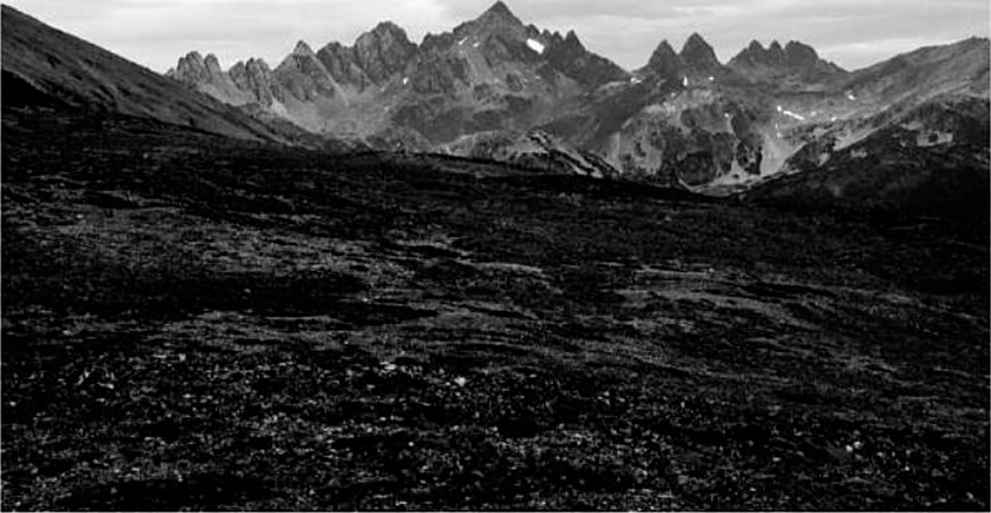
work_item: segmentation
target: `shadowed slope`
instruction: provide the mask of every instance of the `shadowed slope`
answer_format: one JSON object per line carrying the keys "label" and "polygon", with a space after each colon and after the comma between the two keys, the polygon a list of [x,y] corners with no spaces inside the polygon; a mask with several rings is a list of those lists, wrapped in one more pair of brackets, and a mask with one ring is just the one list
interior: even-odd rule
{"label": "shadowed slope", "polygon": [[3,105],[51,103],[145,117],[238,138],[284,142],[289,138],[277,130],[207,96],[187,89],[175,82],[99,47],[51,27],[4,4],[2,8],[2,63],[4,86]]}

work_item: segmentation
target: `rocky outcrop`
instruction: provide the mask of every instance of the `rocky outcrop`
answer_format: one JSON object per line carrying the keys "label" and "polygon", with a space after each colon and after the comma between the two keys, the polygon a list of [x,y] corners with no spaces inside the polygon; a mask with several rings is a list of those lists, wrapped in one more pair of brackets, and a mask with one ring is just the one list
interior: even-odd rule
{"label": "rocky outcrop", "polygon": [[353,49],[356,65],[375,83],[379,84],[398,73],[402,72],[410,62],[415,53],[417,48],[415,44],[409,41],[404,30],[390,22],[382,22],[371,31],[361,35],[356,41]]}
{"label": "rocky outcrop", "polygon": [[200,89],[214,97],[232,105],[241,105],[251,101],[250,95],[241,90],[221,68],[219,61],[215,55],[209,53],[204,59],[199,52],[193,51],[178,60],[177,66],[168,72],[168,76],[192,87]]}
{"label": "rocky outcrop", "polygon": [[301,101],[311,102],[320,98],[333,98],[339,95],[338,86],[330,74],[307,43],[299,41],[291,54],[275,69],[273,73],[290,94]]}
{"label": "rocky outcrop", "polygon": [[250,94],[254,102],[265,107],[273,106],[274,101],[285,102],[285,91],[276,81],[271,70],[263,60],[252,58],[245,63],[240,61],[231,68],[228,73],[235,85],[240,89]]}

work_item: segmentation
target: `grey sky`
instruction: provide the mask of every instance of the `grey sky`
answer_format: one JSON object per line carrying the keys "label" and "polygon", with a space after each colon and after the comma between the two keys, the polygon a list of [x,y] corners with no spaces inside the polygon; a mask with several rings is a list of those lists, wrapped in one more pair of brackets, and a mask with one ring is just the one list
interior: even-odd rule
{"label": "grey sky", "polygon": [[[715,48],[721,60],[726,61],[755,38],[765,43],[795,39],[814,45],[823,57],[852,70],[924,45],[947,43],[974,35],[989,36],[989,1],[981,0],[503,0],[525,22],[553,30],[574,29],[587,47],[629,69],[643,65],[656,45],[666,38],[678,49],[690,32],[699,31]],[[7,3],[54,26],[73,33],[153,69],[163,72],[190,49],[217,54],[225,68],[242,59],[260,56],[274,66],[289,53],[297,40],[303,39],[316,49],[333,40],[348,44],[379,21],[392,20],[407,30],[412,40],[419,42],[427,32],[440,33],[482,13],[495,0],[12,0]]]}

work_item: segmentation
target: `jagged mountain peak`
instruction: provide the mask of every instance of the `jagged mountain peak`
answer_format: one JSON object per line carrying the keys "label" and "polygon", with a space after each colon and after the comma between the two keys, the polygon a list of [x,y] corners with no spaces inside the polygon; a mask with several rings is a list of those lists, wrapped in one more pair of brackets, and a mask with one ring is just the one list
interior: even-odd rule
{"label": "jagged mountain peak", "polygon": [[250,69],[254,68],[266,71],[270,71],[270,67],[264,59],[260,58],[249,58],[246,64],[246,68]]}
{"label": "jagged mountain peak", "polygon": [[818,80],[836,73],[840,73],[844,71],[834,64],[821,59],[813,47],[800,41],[791,40],[783,48],[778,41],[773,41],[766,50],[754,41],[730,60],[729,66],[751,79],[763,82],[774,81],[788,75],[799,76],[806,80]]}
{"label": "jagged mountain peak", "polygon": [[206,55],[204,59],[204,64],[208,71],[212,73],[221,73],[222,71],[219,60],[215,54],[211,53]]}
{"label": "jagged mountain peak", "polygon": [[311,47],[303,40],[299,40],[295,46],[293,50],[293,55],[301,55],[310,56],[315,54]]}
{"label": "jagged mountain peak", "polygon": [[202,55],[198,51],[194,50],[189,52],[181,59],[190,60],[190,61],[202,63],[203,59]]}
{"label": "jagged mountain peak", "polygon": [[373,33],[387,33],[402,34],[405,38],[406,32],[402,27],[390,20],[386,20],[378,23],[371,31]]}
{"label": "jagged mountain peak", "polygon": [[410,41],[406,32],[402,27],[390,21],[385,21],[379,23],[371,30],[360,35],[355,41],[355,48],[375,44],[385,44],[416,45]]}
{"label": "jagged mountain peak", "polygon": [[797,41],[789,41],[785,46],[784,50],[786,61],[789,66],[808,66],[813,65],[819,60],[819,56],[813,47]]}
{"label": "jagged mountain peak", "polygon": [[755,39],[751,41],[747,48],[748,51],[753,52],[761,52],[766,51],[762,43]]}
{"label": "jagged mountain peak", "polygon": [[652,54],[644,70],[644,71],[668,78],[674,78],[679,74],[683,65],[681,58],[666,39],[661,41]]}
{"label": "jagged mountain peak", "polygon": [[489,14],[506,17],[516,18],[515,14],[514,14],[506,4],[500,0],[498,0],[484,12],[483,15]]}
{"label": "jagged mountain peak", "polygon": [[202,81],[207,82],[215,81],[218,76],[222,74],[219,62],[216,56],[212,54],[208,54],[205,59],[198,51],[192,51],[178,60],[176,67],[171,70],[170,76],[184,82],[190,83],[194,83]]}
{"label": "jagged mountain peak", "polygon": [[687,39],[681,51],[680,56],[686,65],[702,70],[710,71],[721,66],[711,45],[699,34],[695,32]]}
{"label": "jagged mountain peak", "polygon": [[498,1],[473,21],[477,25],[488,26],[498,24],[505,24],[523,26],[522,22],[509,8],[503,1]]}
{"label": "jagged mountain peak", "polygon": [[569,30],[566,35],[564,41],[566,45],[584,48],[583,44],[581,42],[574,31],[575,30]]}
{"label": "jagged mountain peak", "polygon": [[[372,82],[381,83],[394,74],[403,70],[417,50],[417,45],[409,40],[406,31],[394,23],[387,21],[378,24],[374,29],[359,36],[355,42],[353,49],[353,62]],[[348,74],[356,75],[359,70],[353,70]]]}
{"label": "jagged mountain peak", "polygon": [[685,44],[686,46],[693,45],[702,45],[709,46],[707,41],[697,32],[693,32],[686,40]]}

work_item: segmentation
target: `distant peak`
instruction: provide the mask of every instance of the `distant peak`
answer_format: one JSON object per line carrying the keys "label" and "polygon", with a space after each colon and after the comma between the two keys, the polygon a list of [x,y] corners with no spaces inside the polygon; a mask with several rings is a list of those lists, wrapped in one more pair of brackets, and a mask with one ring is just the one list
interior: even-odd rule
{"label": "distant peak", "polygon": [[215,54],[211,53],[206,56],[204,60],[204,64],[207,69],[212,72],[217,73],[221,72],[221,69],[219,61]]}
{"label": "distant peak", "polygon": [[263,59],[259,58],[249,58],[247,62],[245,63],[245,67],[250,70],[258,70],[266,72],[270,70],[269,66]]}
{"label": "distant peak", "polygon": [[708,44],[702,36],[696,32],[691,34],[684,44],[682,51],[683,58],[687,52],[687,54],[713,53],[712,46]]}
{"label": "distant peak", "polygon": [[486,14],[490,13],[499,15],[504,16],[515,17],[515,16],[506,4],[500,0],[497,0],[486,12]]}
{"label": "distant peak", "polygon": [[395,33],[402,32],[405,36],[405,31],[398,25],[391,21],[387,20],[378,23],[372,30],[372,32],[379,33],[387,32],[390,33]]}
{"label": "distant peak", "polygon": [[753,51],[763,51],[765,50],[763,46],[760,42],[756,40],[752,40],[748,46],[748,50]]}
{"label": "distant peak", "polygon": [[702,36],[697,32],[693,32],[687,39],[686,43],[701,44],[708,44]]}
{"label": "distant peak", "polygon": [[[573,30],[569,30],[563,40],[563,43],[566,47],[584,50],[584,46],[583,45]],[[559,39],[560,35],[556,33],[555,34]]]}
{"label": "distant peak", "polygon": [[819,58],[817,53],[814,48],[810,46],[797,41],[789,41],[785,46],[784,51],[788,65],[793,66],[810,66],[815,64]]}
{"label": "distant peak", "polygon": [[395,41],[404,44],[412,44],[409,40],[406,31],[398,25],[390,21],[385,21],[379,23],[370,31],[360,35],[355,42],[356,46],[368,45],[371,40],[390,41]]}
{"label": "distant peak", "polygon": [[512,24],[517,24],[522,25],[522,23],[508,7],[506,4],[501,1],[497,1],[479,17],[479,20],[488,20],[493,21],[498,20],[508,22]]}
{"label": "distant peak", "polygon": [[298,55],[309,55],[313,54],[313,51],[309,45],[303,40],[299,40],[296,45],[293,51],[293,54]]}
{"label": "distant peak", "polygon": [[658,45],[655,49],[654,53],[656,54],[660,53],[665,54],[676,54],[673,48],[670,44],[667,39],[663,39]]}
{"label": "distant peak", "polygon": [[686,41],[682,49],[680,56],[685,63],[698,69],[709,70],[721,66],[712,47],[697,33],[693,33]]}
{"label": "distant peak", "polygon": [[677,76],[681,72],[682,63],[681,59],[666,39],[661,41],[652,54],[648,62],[647,67],[649,70],[662,76],[669,77]]}

